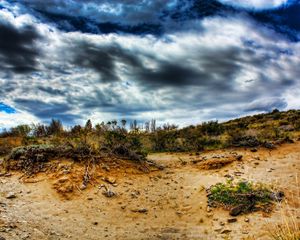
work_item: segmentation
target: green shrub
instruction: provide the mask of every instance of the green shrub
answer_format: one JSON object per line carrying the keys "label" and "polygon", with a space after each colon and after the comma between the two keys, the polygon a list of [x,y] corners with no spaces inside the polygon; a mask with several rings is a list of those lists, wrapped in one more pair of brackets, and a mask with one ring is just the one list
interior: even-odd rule
{"label": "green shrub", "polygon": [[222,206],[226,208],[230,208],[241,205],[245,206],[244,210],[251,210],[257,203],[261,206],[269,206],[272,202],[273,198],[272,195],[272,191],[266,187],[260,184],[254,184],[250,182],[244,181],[240,181],[234,184],[232,181],[228,181],[225,183],[218,183],[210,187],[208,195],[208,199],[209,205],[218,206]]}

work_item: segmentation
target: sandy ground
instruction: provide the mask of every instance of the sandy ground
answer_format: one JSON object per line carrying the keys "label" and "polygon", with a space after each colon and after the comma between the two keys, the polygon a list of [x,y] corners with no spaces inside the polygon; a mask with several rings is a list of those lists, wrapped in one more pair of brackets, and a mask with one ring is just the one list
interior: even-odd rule
{"label": "sandy ground", "polygon": [[[121,239],[257,239],[268,239],[268,232],[277,224],[282,222],[282,217],[287,212],[291,213],[300,222],[299,184],[298,179],[300,171],[300,142],[284,145],[274,150],[260,149],[256,152],[252,152],[248,149],[232,149],[202,153],[198,156],[186,154],[153,154],[148,158],[167,166],[164,170],[152,172],[148,174],[137,171],[114,169],[101,173],[101,176],[112,177],[116,179],[116,185],[109,187],[119,195],[109,198],[104,196],[98,186],[90,187],[82,192],[79,190],[68,200],[60,196],[53,187],[53,182],[58,181],[40,173],[32,183],[25,183],[19,180],[20,173],[14,173],[8,177],[0,177],[0,236],[7,240],[28,239]],[[228,223],[229,213],[222,209],[207,209],[206,188],[215,183],[226,180],[225,174],[233,175],[235,179],[244,179],[269,184],[285,192],[286,197],[284,205],[277,204],[272,214],[268,215],[259,212],[238,216],[236,223]],[[242,161],[236,161],[218,170],[201,170],[200,163],[191,162],[205,156],[209,158],[219,158],[230,155],[234,151],[244,156]],[[6,198],[10,192],[14,193],[15,198],[10,199]],[[71,173],[64,171],[65,176]]]}

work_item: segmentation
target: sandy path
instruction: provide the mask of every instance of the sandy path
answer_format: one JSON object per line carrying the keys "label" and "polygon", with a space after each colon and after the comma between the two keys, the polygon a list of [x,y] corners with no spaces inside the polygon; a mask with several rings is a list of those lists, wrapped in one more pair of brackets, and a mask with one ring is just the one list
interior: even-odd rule
{"label": "sandy path", "polygon": [[[194,164],[190,161],[204,157],[227,155],[232,150],[208,152],[197,156],[190,156],[186,154],[153,154],[149,158],[168,166],[165,170],[152,172],[148,174],[137,174],[108,172],[107,175],[113,174],[117,181],[118,185],[112,188],[119,195],[114,198],[105,198],[97,188],[91,187],[83,192],[77,194],[70,200],[63,200],[55,191],[49,181],[45,180],[45,176],[37,176],[42,181],[35,183],[20,184],[17,173],[10,177],[0,177],[0,235],[8,240],[27,239],[148,239],[246,239],[252,235],[255,239],[267,239],[268,230],[275,224],[281,222],[282,211],[289,210],[295,216],[300,216],[299,207],[299,181],[297,184],[297,176],[300,172],[300,142],[292,144],[287,144],[271,152],[263,149],[253,153],[248,150],[234,150],[243,156],[243,161],[237,161],[219,170],[201,170],[198,164]],[[225,174],[235,175],[235,172],[240,172],[241,176],[234,178],[243,178],[257,182],[272,184],[286,192],[288,204],[281,208],[278,204],[270,217],[260,213],[255,213],[239,216],[236,223],[226,223],[229,216],[227,212],[221,209],[215,209],[211,212],[207,211],[205,188],[219,181],[225,181]],[[10,199],[6,198],[8,192],[15,192],[16,198]],[[132,211],[147,209],[146,213]],[[224,230],[231,230],[226,233],[220,233]],[[246,217],[250,222],[245,222]]]}

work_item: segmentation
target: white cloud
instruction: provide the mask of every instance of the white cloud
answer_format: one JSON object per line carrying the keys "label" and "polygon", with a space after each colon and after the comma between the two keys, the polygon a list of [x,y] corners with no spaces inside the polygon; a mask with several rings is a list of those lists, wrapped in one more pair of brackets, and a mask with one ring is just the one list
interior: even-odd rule
{"label": "white cloud", "polygon": [[39,121],[39,119],[38,119],[31,114],[30,113],[22,112],[10,113],[0,112],[0,131],[6,128],[7,129],[21,124],[25,124],[38,123]]}
{"label": "white cloud", "polygon": [[218,0],[221,2],[225,4],[226,4],[238,7],[250,9],[258,9],[256,10],[268,9],[277,8],[284,5],[288,4],[289,0]]}

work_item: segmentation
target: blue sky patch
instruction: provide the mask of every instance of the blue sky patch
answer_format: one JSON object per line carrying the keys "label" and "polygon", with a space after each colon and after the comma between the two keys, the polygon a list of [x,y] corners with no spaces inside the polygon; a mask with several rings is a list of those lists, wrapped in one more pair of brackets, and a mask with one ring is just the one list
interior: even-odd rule
{"label": "blue sky patch", "polygon": [[0,103],[0,112],[4,112],[10,114],[16,113],[16,110],[13,108],[1,102]]}

